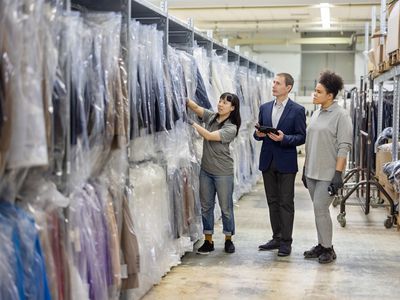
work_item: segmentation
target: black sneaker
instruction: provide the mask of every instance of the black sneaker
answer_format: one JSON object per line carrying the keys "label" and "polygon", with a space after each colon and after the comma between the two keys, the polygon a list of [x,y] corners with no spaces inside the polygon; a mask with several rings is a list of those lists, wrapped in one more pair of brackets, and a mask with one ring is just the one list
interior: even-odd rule
{"label": "black sneaker", "polygon": [[318,244],[318,245],[311,248],[311,249],[304,252],[304,258],[308,259],[309,258],[318,258],[323,252],[323,248],[321,244]]}
{"label": "black sneaker", "polygon": [[235,251],[235,247],[232,241],[230,240],[226,240],[225,242],[225,246],[224,248],[226,253],[234,253]]}
{"label": "black sneaker", "polygon": [[202,246],[197,250],[197,254],[208,254],[213,251],[214,251],[214,243],[207,240],[205,240]]}
{"label": "black sneaker", "polygon": [[318,258],[319,263],[324,264],[330,263],[334,261],[333,260],[337,259],[336,258],[336,254],[333,248],[333,246],[329,248],[327,248],[321,247],[323,248],[323,252]]}
{"label": "black sneaker", "polygon": [[259,246],[259,250],[261,251],[270,250],[279,249],[280,245],[280,240],[274,239],[272,239],[266,243]]}
{"label": "black sneaker", "polygon": [[278,256],[282,257],[289,256],[291,253],[291,249],[292,251],[291,245],[285,244],[286,243],[281,243],[279,247],[278,254]]}

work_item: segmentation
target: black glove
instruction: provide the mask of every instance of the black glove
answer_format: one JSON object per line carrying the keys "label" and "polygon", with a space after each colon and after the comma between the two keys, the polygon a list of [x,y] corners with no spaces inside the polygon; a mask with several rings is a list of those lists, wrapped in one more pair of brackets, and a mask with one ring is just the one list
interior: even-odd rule
{"label": "black glove", "polygon": [[342,171],[337,171],[337,170],[336,169],[335,174],[328,189],[328,191],[330,195],[335,195],[337,194],[339,189],[343,187]]}
{"label": "black glove", "polygon": [[306,178],[305,173],[305,165],[303,168],[303,172],[302,177],[301,179],[305,188],[308,189]]}

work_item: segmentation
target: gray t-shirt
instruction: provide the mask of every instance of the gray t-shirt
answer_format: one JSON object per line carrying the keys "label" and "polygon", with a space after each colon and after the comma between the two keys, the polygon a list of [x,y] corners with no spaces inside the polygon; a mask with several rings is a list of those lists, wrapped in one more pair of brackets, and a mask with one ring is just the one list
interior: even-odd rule
{"label": "gray t-shirt", "polygon": [[231,141],[233,141],[236,135],[237,126],[231,123],[229,119],[225,121],[222,127],[219,129],[219,124],[216,120],[212,122],[217,114],[204,108],[203,120],[206,129],[211,132],[218,130],[222,141],[208,141],[204,139],[203,144],[203,152],[201,165],[202,169],[211,174],[221,176],[234,175],[234,168],[233,159],[230,153],[229,145]]}
{"label": "gray t-shirt", "polygon": [[338,157],[346,157],[352,146],[352,123],[348,112],[335,102],[331,106],[326,109],[320,109],[315,111],[311,118],[310,123],[307,128],[306,143],[305,142],[306,153],[305,175],[309,178],[317,180],[331,181],[334,175],[336,167],[336,162]]}

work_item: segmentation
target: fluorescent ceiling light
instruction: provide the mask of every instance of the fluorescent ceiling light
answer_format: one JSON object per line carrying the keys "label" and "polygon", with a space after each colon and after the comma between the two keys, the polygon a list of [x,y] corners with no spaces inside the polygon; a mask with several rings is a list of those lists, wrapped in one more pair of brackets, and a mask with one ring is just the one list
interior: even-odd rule
{"label": "fluorescent ceiling light", "polygon": [[325,29],[329,29],[330,27],[330,8],[329,3],[320,3],[321,16],[322,26]]}

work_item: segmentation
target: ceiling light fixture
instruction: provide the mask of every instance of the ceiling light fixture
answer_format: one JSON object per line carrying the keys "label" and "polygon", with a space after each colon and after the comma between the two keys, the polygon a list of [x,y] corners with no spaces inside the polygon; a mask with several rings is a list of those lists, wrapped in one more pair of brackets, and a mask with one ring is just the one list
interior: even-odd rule
{"label": "ceiling light fixture", "polygon": [[322,28],[327,29],[329,29],[331,25],[330,16],[330,7],[329,3],[320,3],[321,17],[322,24]]}

